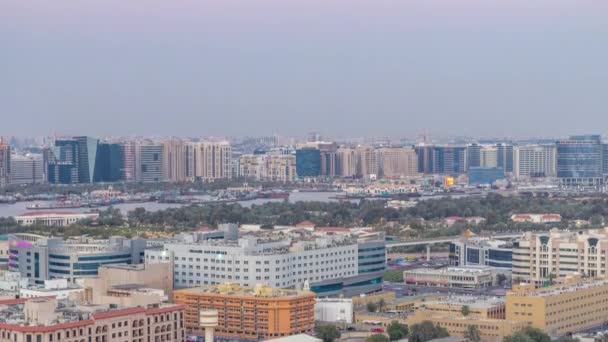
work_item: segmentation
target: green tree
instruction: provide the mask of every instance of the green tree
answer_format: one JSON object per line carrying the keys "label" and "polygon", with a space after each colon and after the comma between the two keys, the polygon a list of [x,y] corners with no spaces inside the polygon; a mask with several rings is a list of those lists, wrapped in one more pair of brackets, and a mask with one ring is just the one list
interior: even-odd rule
{"label": "green tree", "polygon": [[392,321],[387,327],[387,332],[391,341],[394,341],[402,339],[408,336],[409,330],[407,325],[399,323],[398,321]]}
{"label": "green tree", "polygon": [[464,334],[464,337],[471,342],[480,342],[481,340],[481,333],[477,325],[469,325],[466,330]]}
{"label": "green tree", "polygon": [[468,305],[465,305],[461,307],[461,313],[463,316],[467,316],[471,313],[470,308]]}
{"label": "green tree", "polygon": [[394,282],[403,282],[403,271],[401,270],[386,270],[383,276],[383,280],[385,281]]}
{"label": "green tree", "polygon": [[316,328],[316,336],[321,339],[325,342],[332,342],[335,340],[339,339],[341,335],[339,331],[335,326],[331,325],[323,325]]}
{"label": "green tree", "polygon": [[551,339],[549,335],[540,329],[529,326],[523,329],[522,328],[522,332],[527,335],[531,338],[536,342],[551,342]]}
{"label": "green tree", "polygon": [[382,334],[375,334],[366,338],[365,342],[389,342],[389,338],[386,335]]}
{"label": "green tree", "polygon": [[372,302],[368,302],[366,305],[367,311],[370,312],[376,312],[378,309],[378,307],[376,303]]}
{"label": "green tree", "polygon": [[385,298],[380,298],[380,299],[377,303],[378,310],[381,312],[383,312],[386,307],[386,303],[384,299]]}
{"label": "green tree", "polygon": [[603,217],[600,215],[594,215],[590,217],[589,221],[591,225],[595,226],[599,226],[603,224]]}
{"label": "green tree", "polygon": [[424,321],[420,323],[415,324],[410,327],[410,333],[408,339],[411,342],[425,342],[433,339],[447,337],[450,335],[445,328],[434,325],[431,321]]}
{"label": "green tree", "polygon": [[503,342],[535,342],[531,337],[526,334],[522,332],[517,332],[511,335],[503,337]]}

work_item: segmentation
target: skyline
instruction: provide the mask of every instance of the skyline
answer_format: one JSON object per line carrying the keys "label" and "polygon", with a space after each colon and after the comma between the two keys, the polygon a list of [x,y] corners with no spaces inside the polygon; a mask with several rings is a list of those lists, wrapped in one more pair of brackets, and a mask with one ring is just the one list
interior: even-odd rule
{"label": "skyline", "polygon": [[0,113],[9,119],[3,123],[0,135],[25,136],[86,134],[95,136],[164,135],[303,135],[312,130],[331,136],[407,136],[415,139],[422,131],[433,137],[460,136],[564,136],[589,132],[606,133],[608,124],[603,86],[608,80],[608,71],[602,62],[608,59],[608,27],[604,26],[606,4],[595,1],[517,1],[494,3],[476,0],[458,1],[331,1],[265,1],[149,2],[147,7],[113,0],[98,4],[7,0],[0,12],[0,39],[5,45],[3,78],[0,82]]}

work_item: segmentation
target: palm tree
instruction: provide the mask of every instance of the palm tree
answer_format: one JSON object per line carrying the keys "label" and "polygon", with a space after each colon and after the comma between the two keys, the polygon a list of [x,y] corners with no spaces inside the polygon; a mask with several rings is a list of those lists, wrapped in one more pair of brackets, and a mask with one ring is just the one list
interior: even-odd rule
{"label": "palm tree", "polygon": [[464,337],[471,342],[480,342],[481,340],[481,333],[477,325],[469,325],[466,330],[464,334]]}

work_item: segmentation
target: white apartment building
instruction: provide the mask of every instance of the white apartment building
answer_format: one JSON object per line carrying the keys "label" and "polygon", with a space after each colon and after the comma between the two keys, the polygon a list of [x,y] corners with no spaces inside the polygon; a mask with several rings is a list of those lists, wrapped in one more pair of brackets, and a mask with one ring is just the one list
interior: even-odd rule
{"label": "white apartment building", "polygon": [[516,176],[521,177],[556,177],[556,145],[530,145],[528,146],[516,146],[514,152],[514,171]]}

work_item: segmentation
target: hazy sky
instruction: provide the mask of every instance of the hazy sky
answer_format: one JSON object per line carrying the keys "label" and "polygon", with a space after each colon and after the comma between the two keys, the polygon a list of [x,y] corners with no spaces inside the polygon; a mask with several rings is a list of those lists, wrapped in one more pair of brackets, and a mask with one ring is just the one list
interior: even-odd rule
{"label": "hazy sky", "polygon": [[0,0],[0,135],[90,134],[95,135],[239,135],[286,134],[303,135],[312,130],[339,136],[414,136],[425,130],[432,135],[513,136],[551,136],[585,132],[608,133],[608,1],[602,0],[134,0]]}

